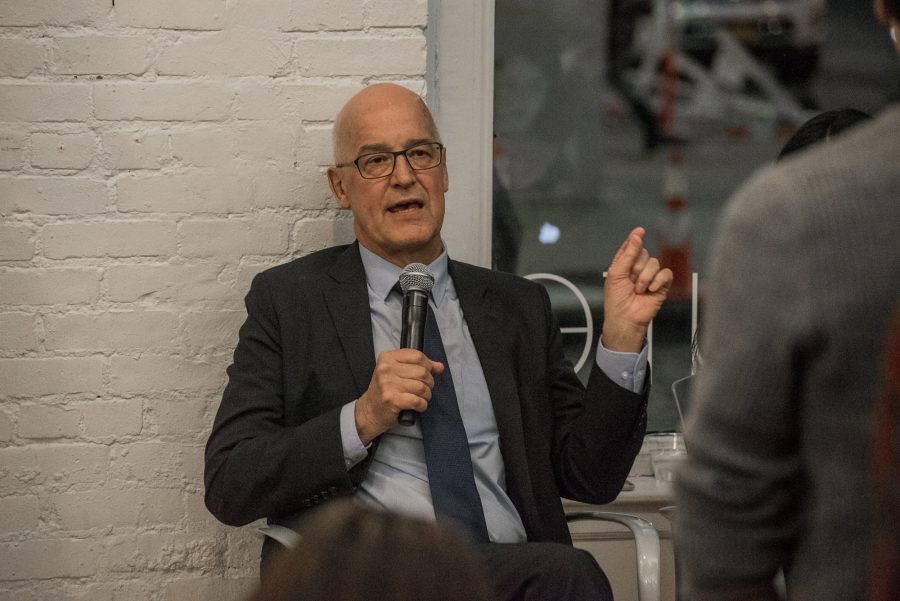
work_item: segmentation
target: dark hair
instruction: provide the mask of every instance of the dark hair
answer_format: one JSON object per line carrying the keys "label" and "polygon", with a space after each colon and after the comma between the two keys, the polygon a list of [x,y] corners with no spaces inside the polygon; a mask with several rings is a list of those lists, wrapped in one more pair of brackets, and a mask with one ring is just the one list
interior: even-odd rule
{"label": "dark hair", "polygon": [[884,0],[884,5],[886,9],[891,16],[896,19],[900,19],[900,0]]}
{"label": "dark hair", "polygon": [[477,561],[474,549],[441,524],[359,506],[348,500],[335,500],[310,514],[297,528],[301,540],[297,548],[280,554],[266,572],[259,588],[250,601],[423,601],[487,601],[494,598],[487,583],[487,575]]}
{"label": "dark hair", "polygon": [[831,137],[865,120],[869,119],[869,115],[861,111],[849,108],[827,111],[813,117],[801,125],[787,142],[781,150],[777,158],[779,160],[790,154],[821,141],[826,141]]}

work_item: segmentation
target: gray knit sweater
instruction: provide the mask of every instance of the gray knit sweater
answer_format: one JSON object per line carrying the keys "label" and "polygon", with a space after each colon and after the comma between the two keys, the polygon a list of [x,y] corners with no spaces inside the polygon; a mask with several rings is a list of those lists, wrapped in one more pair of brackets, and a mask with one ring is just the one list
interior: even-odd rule
{"label": "gray knit sweater", "polygon": [[878,393],[880,358],[889,319],[900,298],[900,103],[843,136],[757,173],[729,202],[717,232],[711,274],[705,289],[702,349],[704,364],[696,383],[692,417],[687,426],[688,459],[676,484],[678,552],[692,590],[707,592],[758,585],[771,579],[783,565],[791,600],[848,601],[867,599],[872,530],[870,451],[872,405]]}

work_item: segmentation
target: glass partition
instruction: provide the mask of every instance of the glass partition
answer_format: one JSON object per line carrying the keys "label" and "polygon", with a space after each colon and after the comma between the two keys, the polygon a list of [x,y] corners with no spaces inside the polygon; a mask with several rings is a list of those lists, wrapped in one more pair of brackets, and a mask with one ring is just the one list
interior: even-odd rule
{"label": "glass partition", "polygon": [[897,95],[897,63],[888,39],[872,20],[870,4],[853,0],[632,0],[531,2],[523,0],[496,0],[494,68],[493,267],[537,279],[546,285],[562,325],[567,353],[585,378],[595,349],[588,347],[602,321],[602,275],[619,244],[634,225],[644,225],[651,251],[676,273],[676,287],[652,327],[652,389],[648,430],[677,430],[679,422],[671,384],[691,372],[691,337],[703,304],[703,286],[710,239],[722,205],[751,172],[774,159],[797,126],[822,110],[852,107],[872,114]]}

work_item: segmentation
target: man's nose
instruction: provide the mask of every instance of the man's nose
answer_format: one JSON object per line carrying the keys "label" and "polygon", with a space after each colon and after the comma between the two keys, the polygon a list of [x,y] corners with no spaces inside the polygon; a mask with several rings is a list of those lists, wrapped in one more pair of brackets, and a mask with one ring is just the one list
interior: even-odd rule
{"label": "man's nose", "polygon": [[395,163],[393,172],[391,176],[393,182],[398,185],[409,185],[415,181],[414,171],[410,165],[408,157],[404,154],[401,154],[395,157]]}

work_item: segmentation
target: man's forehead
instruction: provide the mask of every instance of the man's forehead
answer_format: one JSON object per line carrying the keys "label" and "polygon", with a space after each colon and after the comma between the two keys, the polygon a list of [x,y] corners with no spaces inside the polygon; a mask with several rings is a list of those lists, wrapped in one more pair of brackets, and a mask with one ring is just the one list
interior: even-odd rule
{"label": "man's forehead", "polygon": [[420,141],[434,140],[436,133],[430,113],[422,98],[410,90],[399,86],[382,84],[366,88],[348,101],[336,118],[335,127],[336,150],[339,155],[354,152],[358,153],[373,150],[391,150],[406,147]]}
{"label": "man's forehead", "polygon": [[423,112],[399,108],[395,111],[390,107],[383,107],[374,111],[358,114],[354,120],[348,122],[347,138],[350,143],[358,149],[363,147],[380,146],[412,145],[419,142],[432,141],[435,135],[431,123]]}
{"label": "man's forehead", "polygon": [[391,152],[395,150],[401,150],[410,148],[424,143],[434,141],[431,136],[404,139],[400,142],[389,143],[385,142],[370,142],[358,144],[356,148],[357,153],[360,154],[375,152]]}

